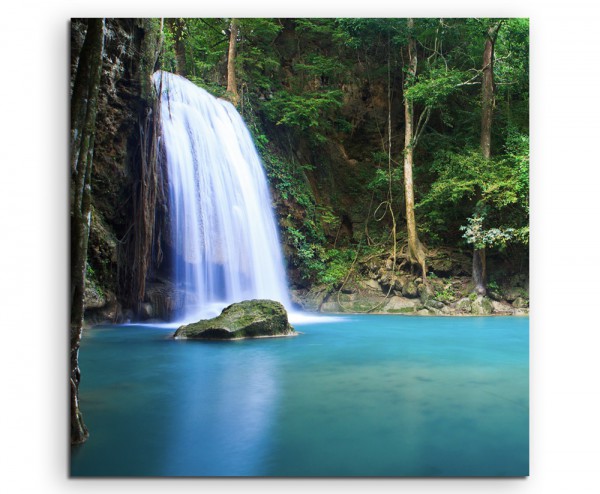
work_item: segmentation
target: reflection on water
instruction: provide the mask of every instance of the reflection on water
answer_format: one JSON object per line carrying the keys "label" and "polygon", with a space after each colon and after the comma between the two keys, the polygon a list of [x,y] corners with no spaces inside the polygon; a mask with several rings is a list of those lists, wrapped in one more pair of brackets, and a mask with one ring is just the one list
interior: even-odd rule
{"label": "reflection on water", "polygon": [[292,338],[228,342],[171,341],[172,329],[153,327],[102,328],[86,332],[81,351],[82,382],[81,403],[91,435],[87,444],[73,452],[72,469],[73,475],[294,476],[520,476],[528,474],[528,318],[428,318],[381,316],[344,316],[334,323],[308,322],[298,328],[305,334]]}
{"label": "reflection on water", "polygon": [[[265,460],[266,452],[271,444],[272,426],[276,419],[274,408],[277,399],[275,362],[264,349],[254,352],[247,352],[239,358],[234,357],[208,359],[201,368],[189,366],[197,371],[192,376],[184,377],[176,384],[179,389],[180,403],[169,437],[165,445],[169,451],[165,466],[167,475],[189,475],[189,466],[193,465],[195,475],[227,475],[234,464],[238,475],[252,475]],[[181,459],[181,451],[189,452]]]}

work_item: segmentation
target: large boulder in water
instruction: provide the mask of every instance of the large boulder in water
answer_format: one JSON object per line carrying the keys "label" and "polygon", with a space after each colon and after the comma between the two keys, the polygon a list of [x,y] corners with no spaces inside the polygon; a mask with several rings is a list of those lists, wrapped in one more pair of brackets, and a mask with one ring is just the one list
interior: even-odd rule
{"label": "large boulder in water", "polygon": [[281,303],[270,300],[247,300],[239,303],[235,303],[225,308],[219,316],[213,318],[182,326],[175,332],[174,337],[184,339],[210,339],[227,340],[247,338],[290,336],[297,334],[288,321],[287,312]]}

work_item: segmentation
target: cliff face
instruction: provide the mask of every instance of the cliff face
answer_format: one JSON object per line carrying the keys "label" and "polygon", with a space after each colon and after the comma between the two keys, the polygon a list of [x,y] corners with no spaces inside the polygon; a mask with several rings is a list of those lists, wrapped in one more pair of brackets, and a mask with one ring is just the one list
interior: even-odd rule
{"label": "cliff face", "polygon": [[[134,212],[139,205],[140,162],[148,140],[148,120],[152,115],[151,77],[157,61],[160,39],[157,21],[145,19],[106,19],[105,46],[99,95],[92,179],[92,215],[88,254],[85,304],[87,321],[104,320],[120,321],[129,316],[127,309],[132,309],[133,262],[132,254],[135,250],[136,237],[133,225]],[[87,25],[85,20],[73,19],[71,26],[71,84],[73,84],[75,72]]]}

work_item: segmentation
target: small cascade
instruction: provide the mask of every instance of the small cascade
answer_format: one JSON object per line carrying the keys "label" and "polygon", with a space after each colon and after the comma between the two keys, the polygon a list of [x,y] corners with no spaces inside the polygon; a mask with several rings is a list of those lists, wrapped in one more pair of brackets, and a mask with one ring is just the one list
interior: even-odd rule
{"label": "small cascade", "polygon": [[280,245],[265,173],[249,132],[237,111],[230,103],[214,97],[184,78],[167,72],[159,71],[154,74],[154,84],[161,93],[161,122],[168,177],[170,218],[175,256],[174,262],[175,284],[184,295],[184,311],[177,318],[186,321],[215,316],[229,303],[255,298],[265,298],[280,301],[288,310],[291,306]]}

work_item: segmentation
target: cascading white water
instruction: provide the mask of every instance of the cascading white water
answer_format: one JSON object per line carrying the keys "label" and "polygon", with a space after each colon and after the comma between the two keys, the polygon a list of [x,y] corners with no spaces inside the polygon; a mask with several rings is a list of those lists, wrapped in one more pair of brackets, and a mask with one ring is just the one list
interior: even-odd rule
{"label": "cascading white water", "polygon": [[249,132],[237,111],[230,103],[214,97],[184,78],[167,72],[158,71],[153,75],[156,88],[161,90],[161,122],[168,172],[170,217],[175,251],[175,284],[184,292],[184,313],[179,316],[186,321],[217,315],[227,304],[254,298],[265,298],[279,301],[289,309],[290,303],[280,246],[266,176]]}

